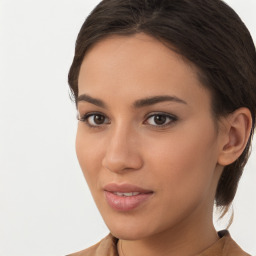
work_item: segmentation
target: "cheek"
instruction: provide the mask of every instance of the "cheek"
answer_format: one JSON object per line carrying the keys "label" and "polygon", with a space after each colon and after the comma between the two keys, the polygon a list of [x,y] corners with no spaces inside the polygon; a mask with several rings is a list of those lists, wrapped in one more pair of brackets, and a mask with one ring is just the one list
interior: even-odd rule
{"label": "cheek", "polygon": [[211,186],[213,181],[213,176],[217,161],[216,135],[213,126],[199,128],[196,126],[192,126],[187,129],[185,129],[170,135],[167,139],[153,142],[155,146],[153,150],[149,147],[144,147],[148,149],[148,158],[149,165],[158,177],[159,181],[159,186],[161,182],[161,189],[165,190],[179,198],[183,198],[194,195],[199,195],[207,193]]}
{"label": "cheek", "polygon": [[101,152],[102,146],[101,148],[100,143],[97,143],[97,138],[91,137],[93,136],[88,136],[84,131],[82,124],[79,124],[77,131],[76,140],[76,152],[79,163],[82,171],[87,182],[89,187],[93,187],[92,184],[95,184],[95,180],[97,179],[99,170],[101,169]]}

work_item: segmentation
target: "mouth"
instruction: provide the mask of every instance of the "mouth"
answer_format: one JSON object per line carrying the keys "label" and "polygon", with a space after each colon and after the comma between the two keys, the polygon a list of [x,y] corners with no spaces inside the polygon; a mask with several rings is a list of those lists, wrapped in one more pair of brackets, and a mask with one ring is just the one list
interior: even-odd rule
{"label": "mouth", "polygon": [[134,185],[128,184],[115,184],[111,183],[113,184],[109,184],[104,187],[104,192],[105,198],[109,206],[113,209],[117,211],[123,211],[121,212],[130,211],[136,208],[145,204],[152,197],[153,193],[153,191],[144,189],[140,187]]}
{"label": "mouth", "polygon": [[131,192],[125,193],[117,192],[113,192],[115,195],[120,196],[128,197],[132,196],[136,196],[140,194],[139,192]]}

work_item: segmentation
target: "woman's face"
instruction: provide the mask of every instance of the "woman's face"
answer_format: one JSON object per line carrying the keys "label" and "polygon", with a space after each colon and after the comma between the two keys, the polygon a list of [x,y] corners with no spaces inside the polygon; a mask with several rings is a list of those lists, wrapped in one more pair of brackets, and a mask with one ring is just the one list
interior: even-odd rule
{"label": "woman's face", "polygon": [[216,186],[222,169],[217,163],[220,150],[221,133],[217,133],[215,124],[211,112],[210,93],[200,84],[194,68],[160,42],[155,39],[144,34],[138,34],[128,37],[116,36],[105,39],[96,44],[86,55],[82,64],[79,77],[79,93],[78,104],[79,120],[76,143],[77,156],[83,172],[97,206],[105,222],[113,235],[123,239],[139,239],[152,236],[162,232],[186,230],[197,227],[211,221],[213,204]]}

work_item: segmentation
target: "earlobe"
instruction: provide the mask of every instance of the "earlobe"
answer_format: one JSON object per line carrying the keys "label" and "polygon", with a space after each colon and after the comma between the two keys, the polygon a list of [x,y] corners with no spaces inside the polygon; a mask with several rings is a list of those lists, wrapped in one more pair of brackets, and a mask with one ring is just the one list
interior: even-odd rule
{"label": "earlobe", "polygon": [[243,152],[245,148],[249,138],[251,132],[252,124],[252,117],[249,109],[245,108],[240,108],[227,116],[227,121],[225,125],[225,142],[223,139],[223,143],[221,147],[221,151],[219,155],[218,162],[219,165],[226,166],[236,161]]}

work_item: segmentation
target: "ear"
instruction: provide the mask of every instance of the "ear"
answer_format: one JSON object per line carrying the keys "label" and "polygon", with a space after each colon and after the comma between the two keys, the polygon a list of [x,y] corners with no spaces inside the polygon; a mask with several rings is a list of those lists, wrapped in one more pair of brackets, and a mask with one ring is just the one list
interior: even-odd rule
{"label": "ear", "polygon": [[229,165],[238,159],[243,152],[247,144],[250,134],[252,126],[252,118],[251,113],[248,108],[240,108],[235,111],[227,116],[224,124],[224,133],[222,137],[221,149],[219,154],[218,163],[223,166]]}

